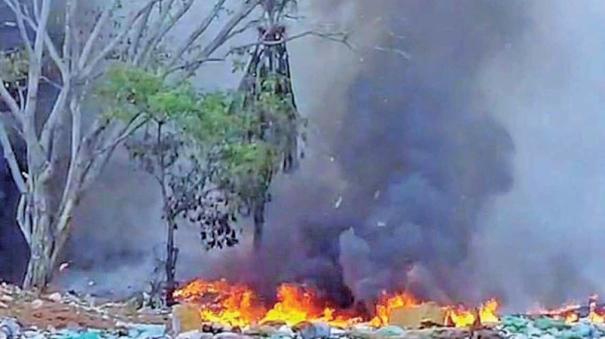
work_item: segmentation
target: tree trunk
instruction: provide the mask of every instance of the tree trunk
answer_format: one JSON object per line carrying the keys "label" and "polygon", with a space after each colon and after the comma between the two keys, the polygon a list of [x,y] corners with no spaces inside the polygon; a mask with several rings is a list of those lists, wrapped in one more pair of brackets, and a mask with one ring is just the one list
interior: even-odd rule
{"label": "tree trunk", "polygon": [[30,252],[30,259],[28,265],[27,272],[23,284],[24,288],[35,288],[44,290],[51,279],[53,271],[56,266],[60,254],[67,240],[69,232],[69,224],[75,204],[75,199],[69,199],[65,205],[61,207],[59,213],[56,214],[52,213],[51,204],[51,193],[45,189],[36,189],[29,193],[33,199],[26,202],[27,206],[25,210],[25,215],[23,219],[27,223],[26,227],[31,231],[29,242]]}
{"label": "tree trunk", "polygon": [[165,264],[166,282],[165,295],[164,299],[167,306],[172,306],[175,302],[173,296],[173,294],[176,288],[176,264],[178,256],[178,249],[176,248],[174,239],[176,227],[177,227],[173,217],[167,216],[167,246],[166,244],[167,255]]}
{"label": "tree trunk", "polygon": [[265,202],[259,202],[255,204],[253,214],[254,224],[253,247],[254,251],[257,252],[261,249],[262,245],[263,230],[265,221],[264,217],[265,209]]}
{"label": "tree trunk", "polygon": [[52,271],[51,254],[51,250],[52,244],[48,244],[48,240],[43,240],[42,237],[47,238],[46,236],[41,235],[39,236],[32,236],[32,242],[38,245],[31,249],[31,256],[28,264],[27,273],[23,285],[25,289],[37,288],[38,289],[44,289],[50,280]]}
{"label": "tree trunk", "polygon": [[32,222],[31,227],[32,230],[30,242],[30,258],[24,283],[24,288],[33,288],[44,289],[50,280],[53,267],[52,259],[55,248],[55,244],[50,217],[46,216],[35,215],[35,210],[33,215],[28,216]]}

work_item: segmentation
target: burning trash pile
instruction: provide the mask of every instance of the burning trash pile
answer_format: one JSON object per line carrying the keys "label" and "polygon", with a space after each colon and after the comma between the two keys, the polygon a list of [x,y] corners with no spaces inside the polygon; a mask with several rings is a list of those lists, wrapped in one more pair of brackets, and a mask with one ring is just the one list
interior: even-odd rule
{"label": "burning trash pile", "polygon": [[319,296],[319,292],[309,287],[293,284],[283,284],[278,288],[275,302],[270,304],[261,299],[250,287],[243,284],[232,284],[224,280],[213,281],[195,280],[175,291],[174,296],[179,303],[173,310],[174,329],[181,334],[181,338],[189,338],[214,335],[220,337],[232,336],[311,339],[318,338],[381,338],[386,337],[413,338],[468,338],[472,337],[491,338],[527,338],[532,337],[571,338],[585,338],[605,337],[604,308],[597,304],[596,299],[592,297],[588,307],[569,307],[559,310],[544,310],[521,315],[499,316],[499,302],[492,298],[474,309],[461,306],[438,305],[431,302],[421,302],[408,293],[383,294],[375,304],[375,309],[371,314],[363,311],[337,308]]}
{"label": "burning trash pile", "polygon": [[39,294],[8,285],[0,285],[0,338],[14,339],[19,338],[91,339],[111,338],[166,339],[246,339],[259,338],[282,339],[366,339],[414,338],[605,338],[605,306],[599,304],[596,297],[592,297],[587,305],[574,305],[555,310],[541,310],[518,315],[499,315],[499,303],[495,300],[488,300],[477,308],[443,305],[421,301],[406,293],[384,294],[377,300],[371,313],[362,307],[347,309],[336,308],[315,289],[297,284],[283,284],[278,288],[274,303],[262,299],[253,289],[243,284],[231,284],[224,280],[214,281],[196,280],[175,291],[174,296],[178,303],[171,310],[149,310],[129,301],[120,303],[99,300],[89,296],[80,296],[70,293]]}

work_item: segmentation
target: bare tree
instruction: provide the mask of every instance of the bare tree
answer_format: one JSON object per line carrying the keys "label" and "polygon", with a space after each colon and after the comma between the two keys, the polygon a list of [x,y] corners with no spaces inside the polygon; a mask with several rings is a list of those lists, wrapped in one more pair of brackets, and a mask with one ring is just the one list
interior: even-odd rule
{"label": "bare tree", "polygon": [[[163,43],[175,26],[193,7],[195,0],[143,0],[136,2],[140,6],[122,18],[120,14],[124,11],[119,0],[107,1],[93,12],[93,20],[81,20],[80,15],[84,2],[76,0],[67,0],[61,5],[62,21],[57,34],[49,34],[52,0],[2,0],[14,14],[22,41],[22,50],[25,58],[20,81],[0,68],[0,93],[6,112],[2,112],[0,122],[0,140],[14,180],[22,195],[18,210],[18,223],[30,247],[31,257],[23,286],[44,288],[49,281],[69,235],[73,212],[86,189],[98,176],[112,154],[124,139],[145,122],[143,116],[137,114],[128,123],[88,109],[96,84],[102,79],[112,63],[121,62],[162,74],[186,78],[194,74],[204,63],[223,59],[237,49],[228,47],[226,52],[220,50],[228,41],[255,25],[252,16],[255,10],[262,11],[262,0],[243,0],[238,2],[239,7],[229,11],[225,9],[225,0],[215,0],[215,6],[174,50],[167,51]],[[55,90],[48,111],[40,104],[41,88],[49,83]],[[14,151],[16,143],[24,143],[27,153],[25,166],[19,166]],[[229,15],[227,19],[218,20],[219,14]],[[210,29],[214,24],[219,29]]]}

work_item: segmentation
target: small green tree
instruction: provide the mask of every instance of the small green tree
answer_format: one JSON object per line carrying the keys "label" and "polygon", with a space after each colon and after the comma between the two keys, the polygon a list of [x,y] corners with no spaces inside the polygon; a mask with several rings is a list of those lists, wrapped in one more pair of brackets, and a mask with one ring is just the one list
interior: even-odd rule
{"label": "small green tree", "polygon": [[[165,266],[166,284],[166,302],[171,303],[171,292],[175,286],[178,250],[175,244],[175,232],[180,222],[186,220],[199,225],[202,243],[206,249],[229,247],[238,243],[239,229],[235,226],[239,216],[248,214],[251,209],[250,204],[259,192],[267,192],[268,177],[280,166],[279,148],[281,143],[270,143],[255,137],[255,131],[261,130],[268,119],[260,119],[258,114],[233,107],[241,107],[242,95],[238,93],[213,93],[200,95],[185,84],[177,87],[166,85],[161,77],[138,69],[115,67],[108,75],[108,79],[98,92],[110,108],[109,117],[128,121],[137,116],[146,121],[143,129],[131,137],[126,143],[131,155],[142,169],[154,178],[160,189],[163,205],[163,216],[167,229]],[[267,109],[277,114],[283,109],[281,99],[267,96],[263,99]],[[274,118],[275,126],[287,120]]]}

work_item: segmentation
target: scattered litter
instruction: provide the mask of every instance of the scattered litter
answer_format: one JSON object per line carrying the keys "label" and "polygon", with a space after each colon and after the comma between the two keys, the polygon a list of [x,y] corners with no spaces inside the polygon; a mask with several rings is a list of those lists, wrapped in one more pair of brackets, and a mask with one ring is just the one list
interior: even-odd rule
{"label": "scattered litter", "polygon": [[340,195],[334,205],[335,210],[336,209],[340,208],[341,205],[343,201],[342,195],[341,197]]}
{"label": "scattered litter", "polygon": [[62,301],[62,297],[60,293],[56,292],[57,293],[50,294],[48,297],[48,299],[54,302],[60,302]]}
{"label": "scattered litter", "polygon": [[21,326],[15,319],[9,318],[0,318],[0,334],[3,335],[8,339],[13,339],[20,338],[21,334]]}
{"label": "scattered litter", "polygon": [[33,301],[32,302],[31,304],[33,309],[37,309],[43,306],[44,302],[42,300],[38,299],[37,299]]}
{"label": "scattered litter", "polygon": [[62,263],[59,267],[59,271],[61,271],[61,272],[65,270],[69,267],[69,263],[67,262]]}

